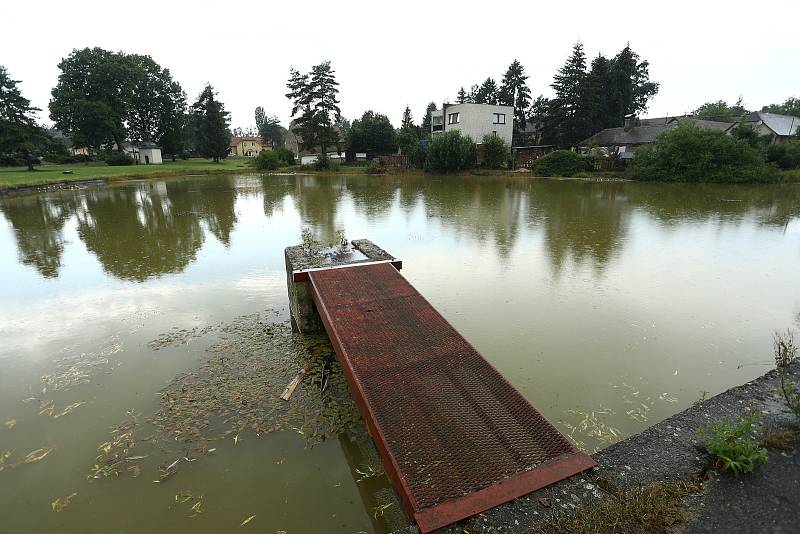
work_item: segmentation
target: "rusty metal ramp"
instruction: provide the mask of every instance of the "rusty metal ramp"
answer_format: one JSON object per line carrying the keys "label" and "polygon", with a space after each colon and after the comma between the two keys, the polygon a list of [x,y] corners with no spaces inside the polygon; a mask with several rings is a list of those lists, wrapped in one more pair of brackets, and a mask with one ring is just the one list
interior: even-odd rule
{"label": "rusty metal ramp", "polygon": [[578,450],[550,423],[467,342],[391,264],[381,263],[309,272],[312,295],[350,385],[351,391],[379,450],[385,467],[408,512],[423,532],[429,532],[593,467],[596,462]]}

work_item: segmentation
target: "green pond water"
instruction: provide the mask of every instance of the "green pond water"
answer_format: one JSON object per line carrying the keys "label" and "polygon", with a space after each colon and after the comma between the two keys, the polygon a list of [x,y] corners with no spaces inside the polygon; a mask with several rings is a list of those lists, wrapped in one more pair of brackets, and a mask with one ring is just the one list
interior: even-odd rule
{"label": "green pond water", "polygon": [[691,405],[704,392],[714,394],[766,372],[771,366],[771,331],[800,327],[800,187],[646,184],[487,178],[266,176],[246,175],[145,181],[0,197],[0,533],[212,533],[238,529],[256,532],[383,532],[405,521],[333,365],[329,388],[319,393],[319,364],[288,404],[276,398],[305,363],[326,361],[331,351],[323,340],[290,334],[283,249],[298,242],[305,227],[325,243],[343,229],[349,238],[368,238],[403,260],[403,275],[545,415],[586,450],[595,450],[643,429]]}

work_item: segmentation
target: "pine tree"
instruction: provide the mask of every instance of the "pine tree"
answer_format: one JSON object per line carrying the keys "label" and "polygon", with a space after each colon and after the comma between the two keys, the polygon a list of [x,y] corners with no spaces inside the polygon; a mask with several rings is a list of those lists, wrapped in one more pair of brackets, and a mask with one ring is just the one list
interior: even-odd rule
{"label": "pine tree", "polygon": [[591,63],[591,67],[585,78],[581,102],[581,112],[586,114],[587,137],[605,128],[619,126],[620,122],[613,114],[611,108],[611,86],[610,75],[611,61],[599,54]]}
{"label": "pine tree", "polygon": [[30,106],[30,101],[23,96],[17,85],[20,81],[11,79],[4,66],[0,65],[0,154],[18,154],[25,160],[28,170],[34,171],[32,151],[42,148],[50,139],[45,130],[35,123],[34,113],[40,109]]}
{"label": "pine tree", "polygon": [[648,101],[657,93],[660,84],[649,81],[649,61],[639,61],[639,56],[632,50],[628,43],[613,60],[609,70],[611,96],[610,111],[620,124],[626,114],[639,113],[646,110]]}
{"label": "pine tree", "polygon": [[339,120],[341,115],[338,97],[338,83],[335,78],[335,71],[331,68],[331,61],[326,61],[312,67],[311,73],[302,74],[291,68],[287,87],[290,91],[285,95],[293,101],[292,117],[300,113],[299,117],[294,120],[294,127],[302,140],[303,148],[310,151],[319,147],[324,155],[327,151],[327,147],[340,144],[340,136],[333,123]]}
{"label": "pine tree", "polygon": [[196,121],[197,148],[202,156],[212,158],[216,164],[227,155],[230,147],[229,114],[224,108],[224,104],[216,100],[216,94],[211,85],[207,84],[192,108]]}
{"label": "pine tree", "polygon": [[406,105],[403,115],[401,123],[401,129],[411,129],[415,128],[412,117],[410,107]]}
{"label": "pine tree", "polygon": [[457,103],[462,104],[467,102],[467,98],[468,98],[467,94],[463,86],[462,86],[458,92],[457,99]]}
{"label": "pine tree", "polygon": [[431,133],[431,112],[438,110],[437,106],[434,102],[430,102],[426,108],[423,119],[421,124],[421,128],[423,135]]}
{"label": "pine tree", "polygon": [[530,90],[527,85],[528,76],[524,74],[524,68],[519,61],[515,59],[509,67],[504,76],[498,94],[498,102],[503,105],[514,106],[514,131],[517,133],[525,129],[526,119],[526,112],[530,104],[531,95]]}
{"label": "pine tree", "polygon": [[554,77],[554,81],[551,85],[556,94],[550,102],[550,108],[544,129],[545,137],[548,141],[563,147],[570,147],[582,139],[587,129],[588,118],[582,112],[583,85],[586,77],[586,59],[582,43],[578,42],[573,46],[572,54]]}
{"label": "pine tree", "polygon": [[473,85],[472,85],[470,90],[468,94],[467,95],[466,102],[469,103],[476,103],[477,96],[480,89],[479,85],[475,84]]}
{"label": "pine tree", "polygon": [[475,103],[482,104],[491,104],[496,105],[498,101],[498,88],[496,83],[490,76],[482,83],[475,96]]}

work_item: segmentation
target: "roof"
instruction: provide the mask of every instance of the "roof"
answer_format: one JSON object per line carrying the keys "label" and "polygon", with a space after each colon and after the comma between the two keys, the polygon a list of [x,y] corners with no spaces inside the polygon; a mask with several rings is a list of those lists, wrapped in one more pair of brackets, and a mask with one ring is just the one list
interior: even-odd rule
{"label": "roof", "polygon": [[236,146],[241,142],[248,141],[252,141],[256,142],[263,143],[262,138],[255,136],[244,136],[238,137],[235,136],[231,137],[230,146]]}
{"label": "roof", "polygon": [[680,117],[672,116],[667,116],[663,117],[641,118],[639,122],[640,122],[641,126],[660,125],[668,124],[678,119]]}
{"label": "roof", "polygon": [[736,124],[735,122],[726,122],[695,119],[691,117],[680,117],[675,120],[679,123],[691,123],[701,128],[708,129],[714,129],[726,131]]}
{"label": "roof", "polygon": [[[787,115],[763,112],[754,112],[763,123],[779,136],[791,136],[797,133],[800,128],[800,117]],[[750,115],[745,121],[750,122]]]}
{"label": "roof", "polygon": [[591,144],[595,144],[600,146],[621,145],[634,145],[654,142],[660,134],[674,126],[674,125],[667,124],[665,125],[639,126],[630,128],[627,132],[624,127],[611,128],[605,129],[579,143],[579,145],[584,146]]}
{"label": "roof", "polygon": [[143,142],[138,145],[139,150],[140,149],[156,149],[160,148],[157,144],[150,142]]}

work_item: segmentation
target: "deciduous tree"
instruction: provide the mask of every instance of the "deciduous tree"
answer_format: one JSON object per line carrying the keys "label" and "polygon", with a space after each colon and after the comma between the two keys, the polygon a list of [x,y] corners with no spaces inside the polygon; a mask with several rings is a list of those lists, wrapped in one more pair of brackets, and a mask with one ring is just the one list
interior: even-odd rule
{"label": "deciduous tree", "polygon": [[394,152],[397,147],[397,142],[395,130],[387,116],[373,111],[366,111],[360,119],[354,120],[350,129],[348,140],[349,148],[356,152],[365,152],[371,154],[383,155]]}

